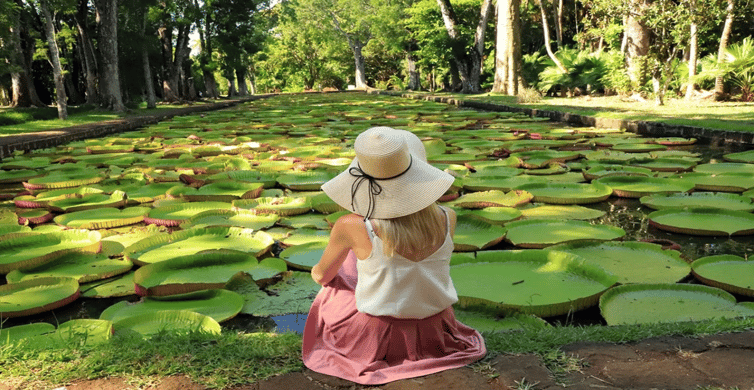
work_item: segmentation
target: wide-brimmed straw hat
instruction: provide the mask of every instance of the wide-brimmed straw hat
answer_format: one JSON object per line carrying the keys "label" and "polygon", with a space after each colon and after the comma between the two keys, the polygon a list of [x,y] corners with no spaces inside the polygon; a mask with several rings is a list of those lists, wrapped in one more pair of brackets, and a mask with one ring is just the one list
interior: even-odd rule
{"label": "wide-brimmed straw hat", "polygon": [[356,156],[347,169],[334,178],[322,185],[322,190],[337,204],[366,218],[389,219],[412,214],[427,207],[439,199],[450,187],[454,180],[453,176],[432,166],[424,160],[425,156],[418,156],[410,151],[409,142],[413,142],[412,148],[419,153],[424,152],[423,146],[416,146],[413,134],[407,135],[400,130],[384,127],[374,127],[360,134],[355,140],[354,147]]}

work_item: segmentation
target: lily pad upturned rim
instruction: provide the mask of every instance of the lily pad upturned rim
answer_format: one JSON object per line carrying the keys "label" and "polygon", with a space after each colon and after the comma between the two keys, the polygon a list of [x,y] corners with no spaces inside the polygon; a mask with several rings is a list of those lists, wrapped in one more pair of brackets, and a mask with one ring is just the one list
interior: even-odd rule
{"label": "lily pad upturned rim", "polygon": [[[718,299],[724,302],[728,302],[732,306],[736,306],[736,298],[729,293],[721,289],[705,285],[697,284],[676,283],[674,284],[631,284],[616,286],[611,288],[602,295],[599,300],[599,307],[603,317],[609,325],[631,324],[638,323],[656,323],[656,316],[649,321],[643,322],[631,322],[621,321],[611,315],[606,315],[606,307],[610,305],[612,300],[616,299],[622,294],[629,294],[634,292],[651,291],[677,291],[704,294]],[[627,314],[632,314],[633,310],[622,310],[618,313]],[[754,309],[752,309],[752,315],[754,315]],[[663,323],[669,321],[659,321]],[[656,296],[656,293],[651,294]]]}
{"label": "lily pad upturned rim", "polygon": [[[80,294],[79,284],[74,278],[54,277],[46,277],[44,278],[38,278],[0,286],[0,296],[2,296],[2,301],[11,306],[2,307],[5,305],[0,305],[0,318],[9,318],[27,316],[52,310],[58,308],[74,301],[78,298]],[[51,286],[59,290],[51,297],[47,293],[48,299],[40,299],[36,302],[30,302],[26,300],[13,306],[9,301],[14,291],[21,291],[40,287],[41,286]],[[12,308],[16,310],[7,310]]]}
{"label": "lily pad upturned rim", "polygon": [[[754,234],[754,214],[742,211],[736,211],[713,208],[703,208],[698,208],[668,209],[655,211],[647,215],[650,224],[660,229],[676,233],[710,236],[720,236],[749,235]],[[665,219],[679,216],[683,217],[684,215],[695,214],[696,219],[708,216],[711,218],[722,216],[728,216],[731,218],[750,220],[750,224],[739,229],[734,228],[726,230],[717,230],[710,225],[702,222],[696,221],[685,224],[672,224]]]}
{"label": "lily pad upturned rim", "polygon": [[[560,303],[535,305],[520,303],[508,303],[467,295],[463,288],[463,284],[459,282],[459,305],[463,307],[478,308],[484,311],[491,310],[499,314],[516,312],[536,315],[542,317],[556,316],[583,309],[597,304],[600,296],[608,289],[615,284],[615,277],[598,267],[587,264],[578,256],[565,252],[536,249],[526,249],[524,250],[500,250],[479,252],[475,258],[461,259],[451,267],[451,275],[454,270],[479,264],[503,264],[507,262],[530,263],[534,266],[547,267],[551,262],[555,262],[554,269],[572,272],[602,285],[599,292],[570,300],[564,300]],[[511,282],[509,288],[519,288],[515,286],[526,286],[525,280]]]}
{"label": "lily pad upturned rim", "polygon": [[[638,199],[643,205],[656,210],[661,210],[675,208],[700,207],[710,207],[738,211],[754,211],[754,203],[751,198],[742,195],[727,193],[703,192],[693,192],[690,193],[655,194],[644,196]],[[693,200],[706,201],[694,204]],[[689,200],[690,203],[684,202]]]}
{"label": "lily pad upturned rim", "polygon": [[[531,248],[538,249],[545,248],[552,245],[574,242],[587,241],[604,241],[615,240],[623,238],[626,233],[624,229],[609,225],[594,225],[586,221],[576,220],[540,219],[514,221],[505,224],[507,231],[505,239],[512,244],[520,248]],[[570,225],[567,230],[571,233],[579,227],[601,231],[606,235],[603,237],[587,237],[566,239],[561,241],[547,241],[547,238],[543,240],[533,240],[529,237],[523,241],[516,237],[516,230],[525,228],[531,225],[541,225],[542,227],[536,231],[545,237],[552,237],[552,233],[545,228],[562,225]]]}
{"label": "lily pad upturned rim", "polygon": [[[145,337],[151,336],[165,330],[171,331],[198,332],[202,332],[214,334],[221,334],[221,328],[219,323],[210,317],[202,314],[186,310],[162,310],[164,311],[151,312],[125,318],[112,324],[115,333],[121,332],[127,329],[133,330]],[[156,327],[151,323],[157,323]]]}
{"label": "lily pad upturned rim", "polygon": [[[130,225],[141,222],[151,209],[147,207],[130,207],[122,209],[111,207],[106,207],[92,210],[84,210],[58,215],[53,219],[57,224],[71,228],[86,229],[104,229]],[[111,219],[102,219],[103,215],[107,216]]]}
{"label": "lily pad upturned rim", "polygon": [[736,284],[732,281],[723,279],[716,279],[709,275],[704,275],[702,268],[706,266],[713,266],[720,263],[728,263],[733,262],[738,263],[742,263],[753,266],[751,267],[754,271],[754,261],[745,259],[739,256],[727,254],[725,255],[718,255],[708,256],[696,259],[691,265],[691,271],[695,278],[710,286],[720,288],[726,291],[745,296],[754,297],[754,283],[746,287]]}
{"label": "lily pad upturned rim", "polygon": [[588,184],[576,183],[530,183],[515,187],[519,190],[527,191],[533,195],[533,202],[538,202],[550,204],[586,204],[597,203],[605,200],[611,196],[613,192],[612,188],[602,183],[594,182]]}

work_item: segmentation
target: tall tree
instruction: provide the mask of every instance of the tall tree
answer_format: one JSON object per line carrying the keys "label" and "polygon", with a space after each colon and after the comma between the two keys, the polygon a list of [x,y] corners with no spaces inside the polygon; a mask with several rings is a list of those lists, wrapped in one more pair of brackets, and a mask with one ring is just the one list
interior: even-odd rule
{"label": "tall tree", "polygon": [[56,41],[53,17],[47,0],[40,0],[39,4],[44,24],[45,33],[49,54],[49,59],[52,66],[56,95],[56,101],[59,119],[67,119],[68,115],[67,110],[67,98],[65,90],[64,78],[62,66],[60,60],[58,45]]}
{"label": "tall tree", "polygon": [[477,93],[481,91],[480,78],[483,64],[485,31],[487,27],[489,17],[493,8],[493,4],[491,0],[483,0],[475,32],[472,46],[467,49],[465,44],[459,31],[459,20],[453,7],[449,0],[437,0],[446,30],[451,40],[453,55],[453,64],[457,70],[461,83],[461,92],[466,93]]}
{"label": "tall tree", "polygon": [[30,18],[24,7],[22,0],[16,0],[15,4],[9,1],[4,4],[7,8],[3,14],[8,16],[7,24],[9,24],[9,36],[7,40],[7,49],[5,53],[9,71],[11,75],[12,92],[11,105],[15,107],[46,106],[39,97],[31,75],[30,63],[34,52],[34,40],[29,33]]}
{"label": "tall tree", "polygon": [[688,83],[686,87],[685,97],[687,100],[692,98],[696,86],[693,80],[696,75],[698,56],[698,39],[697,6],[697,0],[690,0],[689,4],[692,18],[689,29],[690,36],[688,54]]}
{"label": "tall tree", "polygon": [[189,42],[189,36],[193,23],[195,10],[193,0],[161,0],[159,5],[160,21],[158,32],[161,44],[162,56],[162,62],[161,66],[162,92],[163,99],[167,101],[177,101],[192,98],[183,93],[187,90],[181,87],[186,83],[183,67],[190,53]]}
{"label": "tall tree", "polygon": [[503,93],[509,95],[517,95],[518,91],[521,68],[522,55],[521,48],[520,0],[498,0],[497,7],[497,33],[495,63],[495,76],[493,88],[493,92]]}
{"label": "tall tree", "polygon": [[77,10],[74,17],[78,31],[78,42],[84,61],[82,65],[84,70],[86,83],[85,99],[87,104],[99,104],[99,93],[97,87],[97,82],[98,76],[96,55],[92,41],[92,35],[91,28],[88,22],[89,9],[88,0],[78,0]]}
{"label": "tall tree", "polygon": [[218,69],[218,65],[213,56],[214,50],[214,46],[213,41],[216,34],[215,9],[213,0],[205,0],[201,5],[198,0],[194,0],[194,6],[200,12],[196,12],[197,19],[195,23],[199,36],[199,40],[201,51],[197,57],[201,69],[204,82],[204,86],[207,97],[215,98],[219,97],[219,93],[216,79],[213,73]]}
{"label": "tall tree", "polygon": [[646,79],[647,73],[647,57],[650,47],[650,32],[648,26],[644,23],[645,11],[650,5],[648,0],[628,0],[628,12],[625,16],[624,37],[625,41],[626,59],[628,67],[628,75],[635,87],[643,85]]}
{"label": "tall tree", "polygon": [[118,46],[118,0],[95,0],[98,29],[98,43],[101,59],[101,71],[99,76],[100,96],[100,102],[101,106],[116,112],[124,112],[125,108],[122,97],[120,81]]}
{"label": "tall tree", "polygon": [[544,35],[544,43],[547,54],[561,72],[566,73],[567,70],[560,60],[556,57],[552,49],[550,36],[547,18],[543,2],[542,0],[537,0],[540,9],[542,26]]}
{"label": "tall tree", "polygon": [[[726,16],[718,48],[717,61],[719,65],[725,62],[725,54],[732,30],[735,8],[735,0],[727,0]],[[714,95],[716,100],[722,100],[724,97],[724,89],[723,76],[720,75],[715,78]]]}

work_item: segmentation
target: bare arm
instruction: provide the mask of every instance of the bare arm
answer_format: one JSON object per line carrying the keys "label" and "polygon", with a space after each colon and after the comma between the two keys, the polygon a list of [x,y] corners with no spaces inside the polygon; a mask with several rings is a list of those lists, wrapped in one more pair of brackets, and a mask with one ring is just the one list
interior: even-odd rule
{"label": "bare arm", "polygon": [[354,214],[350,214],[342,217],[337,220],[331,231],[329,241],[320,260],[312,269],[311,274],[314,281],[320,285],[324,285],[331,281],[337,274],[339,269],[345,260],[349,250],[354,249],[360,240],[360,235],[367,237],[366,231],[362,217]]}

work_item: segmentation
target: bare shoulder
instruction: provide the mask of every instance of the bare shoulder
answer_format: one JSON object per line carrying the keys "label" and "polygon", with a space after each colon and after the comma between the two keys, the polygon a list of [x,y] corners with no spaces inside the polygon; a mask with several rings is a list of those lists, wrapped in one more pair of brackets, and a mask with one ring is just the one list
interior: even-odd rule
{"label": "bare shoulder", "polygon": [[350,213],[352,214],[347,214],[342,216],[337,219],[335,226],[340,226],[346,228],[352,228],[357,226],[363,226],[364,222],[363,217],[356,214]]}

